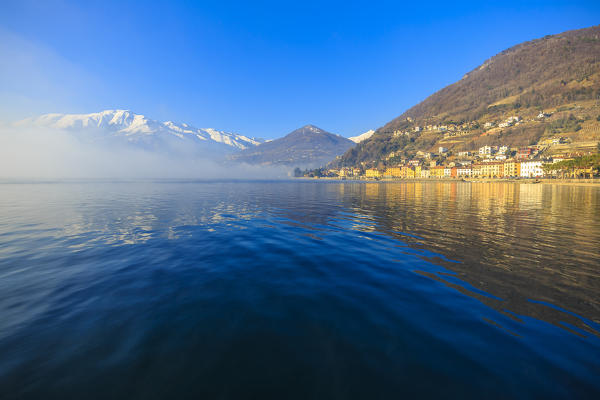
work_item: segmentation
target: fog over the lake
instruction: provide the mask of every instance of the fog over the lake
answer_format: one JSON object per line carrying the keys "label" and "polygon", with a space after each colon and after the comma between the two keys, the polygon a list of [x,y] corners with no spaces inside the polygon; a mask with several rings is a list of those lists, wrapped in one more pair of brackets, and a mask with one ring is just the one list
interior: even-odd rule
{"label": "fog over the lake", "polygon": [[148,149],[123,141],[112,140],[100,137],[93,138],[77,136],[77,132],[69,132],[60,130],[3,123],[0,127],[0,179],[6,180],[23,179],[43,180],[62,179],[275,179],[288,177],[288,171],[281,168],[273,168],[240,164],[225,163],[223,157],[193,152],[182,143],[172,142],[160,149]]}

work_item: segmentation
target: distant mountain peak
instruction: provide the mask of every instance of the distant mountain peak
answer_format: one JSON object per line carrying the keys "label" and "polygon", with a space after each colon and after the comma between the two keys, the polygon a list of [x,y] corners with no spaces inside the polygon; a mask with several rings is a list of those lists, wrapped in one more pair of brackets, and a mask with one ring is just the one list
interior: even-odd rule
{"label": "distant mountain peak", "polygon": [[346,138],[326,131],[314,125],[309,124],[295,130],[283,137],[262,144],[254,148],[250,148],[231,156],[231,159],[252,164],[297,166],[302,167],[314,167],[324,165],[345,151],[354,146],[353,142]]}
{"label": "distant mountain peak", "polygon": [[311,124],[307,124],[299,128],[292,132],[290,133],[322,133],[326,132],[326,131],[316,126]]}
{"label": "distant mountain peak", "polygon": [[316,126],[311,124],[308,124],[304,126],[303,125],[302,129],[305,129],[313,131],[323,131],[322,129]]}

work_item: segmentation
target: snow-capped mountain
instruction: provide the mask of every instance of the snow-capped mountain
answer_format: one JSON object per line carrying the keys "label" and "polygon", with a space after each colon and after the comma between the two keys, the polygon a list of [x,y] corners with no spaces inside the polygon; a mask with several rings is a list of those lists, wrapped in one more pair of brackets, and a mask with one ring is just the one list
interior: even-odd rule
{"label": "snow-capped mountain", "polygon": [[259,145],[263,140],[209,128],[205,129],[196,128],[184,123],[177,123],[170,121],[162,122],[154,120],[127,110],[106,110],[98,113],[82,114],[48,114],[19,121],[15,125],[25,127],[34,127],[70,131],[77,135],[91,135],[96,138],[106,138],[121,139],[133,144],[141,144],[154,147],[166,142],[173,144],[179,142],[213,149],[220,148],[225,151],[240,150]]}
{"label": "snow-capped mountain", "polygon": [[375,131],[374,130],[370,130],[366,132],[357,136],[351,137],[349,139],[354,142],[357,143],[359,143],[369,138],[373,135]]}

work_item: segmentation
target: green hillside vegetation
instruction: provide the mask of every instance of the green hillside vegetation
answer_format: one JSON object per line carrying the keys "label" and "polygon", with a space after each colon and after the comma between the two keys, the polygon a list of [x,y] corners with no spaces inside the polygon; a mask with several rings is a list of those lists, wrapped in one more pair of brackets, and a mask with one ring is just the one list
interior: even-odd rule
{"label": "green hillside vegetation", "polygon": [[581,169],[588,169],[590,176],[596,174],[600,173],[600,154],[593,154],[595,155],[584,156],[549,164],[544,165],[544,170],[547,172],[557,171],[564,174],[565,173],[575,175],[580,171],[579,174],[585,174]]}
{"label": "green hillside vegetation", "polygon": [[[538,144],[557,136],[564,137],[564,145],[546,149],[547,154],[554,152],[596,151],[600,135],[600,26],[588,28],[549,36],[520,44],[498,54],[467,74],[459,81],[437,92],[377,130],[371,138],[362,142],[331,163],[335,167],[363,164],[370,165],[389,161],[389,154],[393,152],[398,157],[414,157],[417,151],[436,152],[440,145],[454,152],[476,149],[484,145],[524,146]],[[518,116],[522,120],[509,126],[501,126],[502,122],[513,116]]]}

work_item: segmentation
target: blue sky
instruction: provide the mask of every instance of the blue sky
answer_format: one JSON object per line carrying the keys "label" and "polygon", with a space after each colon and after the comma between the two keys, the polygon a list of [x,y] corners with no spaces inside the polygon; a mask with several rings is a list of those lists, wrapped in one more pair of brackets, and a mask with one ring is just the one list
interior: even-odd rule
{"label": "blue sky", "polygon": [[154,1],[58,1],[2,0],[0,10],[0,120],[13,120],[48,112],[85,113],[115,108],[124,108],[161,120],[170,120],[268,138],[279,137],[300,126],[311,123],[335,133],[351,136],[382,125],[434,92],[455,81],[490,57],[510,46],[549,34],[600,24],[600,1],[409,2],[317,2],[250,1],[246,2]]}

